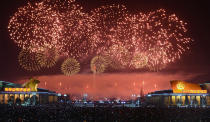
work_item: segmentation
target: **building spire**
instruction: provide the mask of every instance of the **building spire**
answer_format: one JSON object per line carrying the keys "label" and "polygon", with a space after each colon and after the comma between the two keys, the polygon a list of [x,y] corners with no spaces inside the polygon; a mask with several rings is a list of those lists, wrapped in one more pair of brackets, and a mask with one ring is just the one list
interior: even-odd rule
{"label": "building spire", "polygon": [[142,86],[140,90],[140,96],[143,97],[144,95],[144,80],[142,83]]}
{"label": "building spire", "polygon": [[144,95],[143,87],[141,87],[140,92],[140,96],[143,97]]}

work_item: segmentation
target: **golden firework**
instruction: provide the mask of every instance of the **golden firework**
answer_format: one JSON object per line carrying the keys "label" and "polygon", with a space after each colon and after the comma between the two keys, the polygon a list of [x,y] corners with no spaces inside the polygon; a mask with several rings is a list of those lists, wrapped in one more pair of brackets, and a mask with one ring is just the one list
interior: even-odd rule
{"label": "golden firework", "polygon": [[70,76],[76,74],[80,71],[80,65],[78,61],[76,59],[72,58],[67,58],[69,59],[66,59],[63,63],[61,67],[61,71],[62,71],[64,75]]}
{"label": "golden firework", "polygon": [[166,67],[169,62],[170,64],[170,60],[168,60],[167,54],[165,50],[162,48],[153,48],[149,50],[148,59],[149,61],[147,66],[150,71],[159,71],[165,68]]}
{"label": "golden firework", "polygon": [[134,55],[131,61],[131,65],[135,68],[138,69],[143,68],[147,65],[148,61],[148,57],[145,55],[141,53],[137,53],[139,54],[134,54]]}
{"label": "golden firework", "polygon": [[46,67],[49,68],[53,67],[56,63],[58,59],[58,53],[56,49],[54,48],[44,48],[40,51],[39,52],[37,56],[38,61],[42,67]]}
{"label": "golden firework", "polygon": [[37,71],[41,69],[41,67],[36,57],[37,57],[37,53],[31,52],[28,50],[22,50],[19,54],[18,59],[20,66],[24,69],[30,71]]}
{"label": "golden firework", "polygon": [[122,44],[115,44],[111,46],[111,48],[110,46],[108,50],[103,53],[103,55],[107,55],[107,57],[109,57],[111,61],[110,64],[111,67],[115,69],[121,69],[129,66],[130,62],[130,60],[132,57],[131,53],[130,53],[126,47],[121,45]]}
{"label": "golden firework", "polygon": [[108,62],[106,58],[101,56],[94,56],[96,57],[92,58],[90,65],[91,71],[94,73],[103,73],[105,70],[108,64]]}

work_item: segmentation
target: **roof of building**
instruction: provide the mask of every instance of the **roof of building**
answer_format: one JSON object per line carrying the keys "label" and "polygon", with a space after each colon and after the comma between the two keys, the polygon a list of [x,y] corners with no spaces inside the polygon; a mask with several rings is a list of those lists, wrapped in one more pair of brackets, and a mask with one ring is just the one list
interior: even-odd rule
{"label": "roof of building", "polygon": [[[4,90],[4,88],[23,88],[21,84],[18,84],[4,81],[0,81],[0,91]],[[50,91],[46,89],[41,88],[37,88],[37,91],[40,92],[53,92],[55,91]]]}
{"label": "roof of building", "polygon": [[149,94],[156,94],[169,93],[173,93],[173,90],[169,89],[170,90],[165,90],[155,91]]}
{"label": "roof of building", "polygon": [[4,81],[0,81],[0,87],[4,87],[15,88],[20,88],[23,87],[19,84],[17,84],[9,82]]}

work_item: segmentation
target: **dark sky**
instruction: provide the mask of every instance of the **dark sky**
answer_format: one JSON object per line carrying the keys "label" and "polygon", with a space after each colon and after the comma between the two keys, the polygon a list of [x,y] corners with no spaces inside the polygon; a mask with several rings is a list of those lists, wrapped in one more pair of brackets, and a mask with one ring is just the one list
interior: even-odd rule
{"label": "dark sky", "polygon": [[[194,41],[191,47],[191,51],[183,55],[181,59],[175,63],[172,64],[166,69],[160,72],[166,74],[172,74],[177,72],[194,73],[201,73],[202,75],[194,78],[194,80],[198,79],[199,80],[210,80],[210,53],[209,55],[210,49],[209,47],[210,43],[210,30],[209,32],[210,24],[210,8],[207,0],[162,0],[101,0],[80,0],[78,1],[84,8],[84,9],[88,11],[96,7],[103,5],[117,3],[126,5],[128,9],[132,12],[147,12],[161,8],[166,9],[166,11],[170,13],[174,13],[180,18],[188,23],[188,31],[189,29],[188,35],[193,38]],[[29,77],[35,75],[43,75],[60,74],[59,70],[56,66],[54,70],[48,70],[52,72],[42,71],[38,73],[30,73],[21,69],[18,64],[17,57],[18,53],[20,50],[13,42],[9,37],[7,28],[10,16],[16,11],[18,7],[26,4],[25,0],[1,0],[0,7],[0,80],[4,80],[9,81],[24,77]]]}

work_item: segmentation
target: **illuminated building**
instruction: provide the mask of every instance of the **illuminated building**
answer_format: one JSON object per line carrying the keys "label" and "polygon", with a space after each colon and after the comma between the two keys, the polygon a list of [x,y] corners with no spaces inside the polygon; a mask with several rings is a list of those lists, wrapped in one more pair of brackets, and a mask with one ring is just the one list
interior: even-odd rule
{"label": "illuminated building", "polygon": [[15,104],[28,105],[43,104],[47,104],[57,102],[57,95],[56,93],[45,89],[37,88],[38,84],[36,80],[32,79],[30,79],[30,81],[25,83],[22,85],[9,82],[1,81],[0,82],[0,104]]}
{"label": "illuminated building", "polygon": [[159,106],[167,107],[171,106],[190,107],[198,107],[196,106],[203,107],[210,106],[210,84],[208,83],[200,84],[190,83],[185,81],[175,80],[170,82],[172,90],[168,90],[156,91],[148,94],[146,98],[146,102],[149,104]]}

